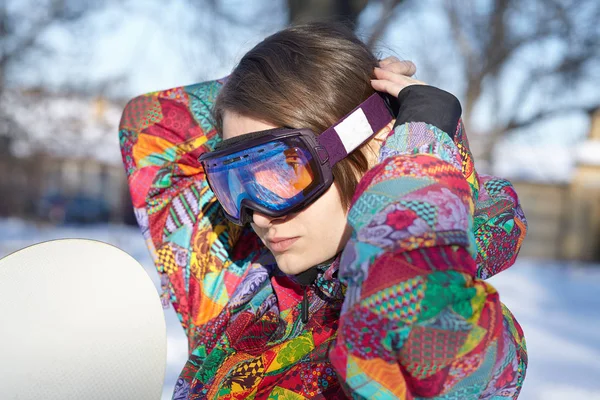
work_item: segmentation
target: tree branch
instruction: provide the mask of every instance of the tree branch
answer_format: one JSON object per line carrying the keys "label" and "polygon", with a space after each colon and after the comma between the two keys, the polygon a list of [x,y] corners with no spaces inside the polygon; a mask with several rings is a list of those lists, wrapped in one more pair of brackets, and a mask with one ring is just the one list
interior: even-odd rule
{"label": "tree branch", "polygon": [[207,6],[212,14],[217,17],[222,19],[227,22],[233,24],[237,26],[248,27],[254,24],[259,18],[257,17],[258,15],[266,12],[268,10],[262,9],[257,10],[255,15],[247,18],[240,18],[235,15],[235,9],[234,12],[228,12],[224,10],[218,0],[204,0],[197,4],[194,0],[189,2],[199,8],[203,8]]}
{"label": "tree branch", "polygon": [[600,107],[600,103],[592,105],[573,105],[542,110],[526,118],[519,120],[511,120],[503,128],[501,133],[504,133],[518,129],[525,128],[549,117],[577,112],[591,114]]}
{"label": "tree branch", "polygon": [[[95,7],[83,7],[79,10],[70,10],[63,0],[54,0],[51,4],[46,16],[30,23],[31,28],[26,34],[21,37],[15,37],[15,33],[9,31],[9,21],[10,17],[4,7],[0,12],[2,31],[3,36],[0,36],[2,47],[2,51],[0,54],[0,66],[3,70],[8,63],[22,56],[34,47],[39,39],[40,35],[52,25],[58,23],[70,22],[79,19]],[[15,41],[9,49],[7,41],[7,37],[11,37]]]}
{"label": "tree branch", "polygon": [[392,18],[395,14],[396,8],[404,0],[386,0],[381,15],[381,16],[376,23],[373,29],[371,34],[368,39],[366,44],[369,49],[373,49],[374,46],[381,37],[387,28]]}
{"label": "tree branch", "polygon": [[451,0],[446,0],[445,5],[445,9],[448,16],[452,35],[458,46],[460,52],[467,64],[466,66],[467,70],[470,70],[476,61],[475,52],[467,36],[462,27],[461,18],[458,13],[455,3]]}

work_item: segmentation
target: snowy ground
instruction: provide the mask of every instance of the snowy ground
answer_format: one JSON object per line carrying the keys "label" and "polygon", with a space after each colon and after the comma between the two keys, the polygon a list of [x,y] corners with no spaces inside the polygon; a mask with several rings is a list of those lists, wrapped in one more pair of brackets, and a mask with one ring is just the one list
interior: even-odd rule
{"label": "snowy ground", "polygon": [[[529,367],[520,400],[552,400],[565,399],[600,400],[600,266],[592,266],[528,260],[520,260],[514,267],[489,280],[498,290],[502,299],[515,315],[525,331],[529,356]],[[145,267],[155,284],[159,287],[159,281],[139,230],[132,227],[105,225],[84,228],[39,226],[14,219],[0,219],[0,257],[32,244],[52,239],[74,237],[95,239],[115,245],[131,254]],[[162,399],[170,399],[174,383],[186,359],[187,341],[172,308],[165,310],[168,333],[168,345],[167,372]]]}

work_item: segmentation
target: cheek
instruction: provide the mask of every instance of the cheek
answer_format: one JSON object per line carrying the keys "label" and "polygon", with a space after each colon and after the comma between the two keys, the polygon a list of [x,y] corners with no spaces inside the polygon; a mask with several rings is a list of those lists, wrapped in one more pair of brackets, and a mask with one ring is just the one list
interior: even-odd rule
{"label": "cheek", "polygon": [[265,229],[262,229],[253,223],[251,221],[250,225],[255,234],[257,235],[263,244],[265,244],[265,240],[263,239],[266,233]]}
{"label": "cheek", "polygon": [[342,205],[338,190],[333,185],[326,193],[308,208],[306,217],[314,236],[322,239],[333,240],[339,240],[339,236],[343,234],[347,221],[347,214]]}
{"label": "cheek", "polygon": [[326,196],[328,213],[333,216],[334,214],[338,218],[342,218],[346,221],[348,210],[344,209],[341,199],[341,194],[337,186],[334,184],[327,192],[324,197]]}

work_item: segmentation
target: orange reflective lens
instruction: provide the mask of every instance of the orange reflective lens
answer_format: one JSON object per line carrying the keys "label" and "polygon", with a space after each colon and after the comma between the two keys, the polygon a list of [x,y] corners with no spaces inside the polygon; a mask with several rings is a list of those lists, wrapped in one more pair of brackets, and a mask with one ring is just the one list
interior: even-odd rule
{"label": "orange reflective lens", "polygon": [[282,158],[281,162],[273,162],[274,160],[266,160],[262,163],[258,163],[252,168],[254,177],[257,184],[269,190],[278,196],[284,199],[289,199],[297,195],[310,186],[314,178],[314,174],[311,168],[309,161],[304,155],[302,151],[297,148],[290,148],[275,157]]}

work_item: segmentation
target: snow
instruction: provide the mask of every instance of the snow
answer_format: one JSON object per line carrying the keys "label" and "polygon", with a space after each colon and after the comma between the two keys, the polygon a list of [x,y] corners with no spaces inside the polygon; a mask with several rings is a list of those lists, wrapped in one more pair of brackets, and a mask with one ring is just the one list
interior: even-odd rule
{"label": "snow", "polygon": [[600,266],[593,266],[553,261],[527,260],[520,260],[508,270],[489,280],[499,291],[501,299],[514,314],[524,330],[529,354],[529,365],[523,390],[520,399],[600,399],[600,325]]}
{"label": "snow", "polygon": [[573,148],[557,144],[520,144],[517,146],[509,142],[510,143],[502,143],[496,150],[497,158],[493,168],[494,175],[505,177],[511,180],[534,182],[557,183],[567,183],[571,181],[576,165],[576,161],[573,155]]}
{"label": "snow", "polygon": [[[573,263],[522,259],[511,268],[488,281],[498,289],[502,300],[514,314],[525,331],[529,356],[529,367],[520,400],[542,400],[575,399],[600,400],[600,303],[600,267]],[[38,225],[17,219],[0,219],[0,257],[32,244],[59,238],[76,237],[100,240],[114,245],[128,252],[142,264],[159,289],[160,282],[138,228],[116,225],[101,225],[82,228],[74,227],[54,227],[46,225]],[[170,399],[175,381],[186,360],[187,341],[172,308],[165,310],[168,334],[167,370],[162,399]]]}
{"label": "snow", "polygon": [[579,147],[578,145],[576,156],[578,161],[583,164],[589,165],[600,166],[600,139],[590,139],[582,143]]}

